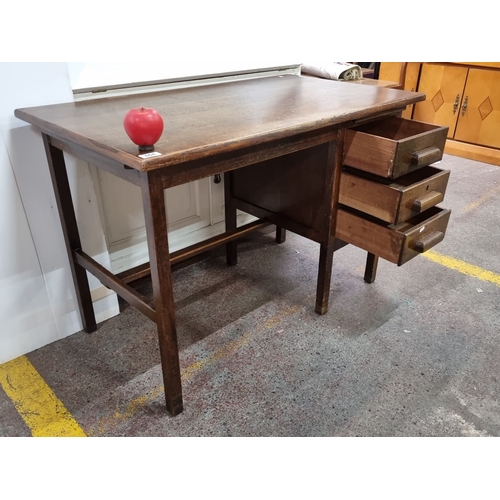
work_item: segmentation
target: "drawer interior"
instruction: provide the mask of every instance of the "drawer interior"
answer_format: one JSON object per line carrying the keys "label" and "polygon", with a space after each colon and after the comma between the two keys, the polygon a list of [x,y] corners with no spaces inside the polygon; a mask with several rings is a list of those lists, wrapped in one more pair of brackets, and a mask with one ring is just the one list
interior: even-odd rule
{"label": "drawer interior", "polygon": [[403,233],[408,233],[418,227],[420,228],[423,224],[431,218],[443,212],[444,209],[437,207],[432,207],[426,211],[413,217],[406,221],[402,222],[398,224],[393,224],[386,226],[390,229]]}
{"label": "drawer interior", "polygon": [[444,171],[431,164],[430,166],[424,167],[400,177],[393,179],[379,176],[352,168],[348,166],[344,167],[344,171],[351,174],[356,175],[377,183],[396,187],[403,189],[442,173]]}
{"label": "drawer interior", "polygon": [[347,130],[344,142],[343,161],[344,165],[384,177],[394,179],[441,160],[444,149],[448,127],[396,117],[391,117],[363,124]]}
{"label": "drawer interior", "polygon": [[435,176],[442,173],[444,170],[431,166],[427,166],[415,171],[400,177],[396,179],[391,180],[383,179],[395,187],[399,187],[403,189],[426,180],[430,180]]}
{"label": "drawer interior", "polygon": [[409,120],[398,117],[391,117],[386,119],[380,120],[362,125],[354,128],[354,130],[382,137],[396,141],[398,141],[418,135],[427,133],[441,127],[434,124]]}

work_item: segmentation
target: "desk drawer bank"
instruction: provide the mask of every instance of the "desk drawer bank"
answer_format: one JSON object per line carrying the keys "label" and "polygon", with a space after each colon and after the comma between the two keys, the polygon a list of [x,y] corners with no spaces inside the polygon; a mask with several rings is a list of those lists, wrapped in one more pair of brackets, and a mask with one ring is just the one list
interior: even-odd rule
{"label": "desk drawer bank", "polygon": [[[345,134],[336,227],[334,231],[337,250],[348,243],[362,248],[370,254],[371,276],[368,268],[365,280],[371,282],[375,279],[373,267],[379,256],[399,266],[443,241],[451,211],[436,207],[444,198],[450,172],[430,165],[442,159],[446,138],[447,128],[393,116],[347,130]],[[324,160],[328,152],[323,145],[305,155],[301,152],[265,162],[252,168],[237,170],[229,174],[230,196],[233,207],[280,224],[280,217],[275,214],[287,215],[289,229],[299,233],[303,226],[308,226],[308,238],[321,242],[321,209],[323,201]]]}
{"label": "desk drawer bank", "polygon": [[418,255],[428,250],[443,240],[449,220],[451,211],[436,207],[444,198],[450,172],[430,165],[442,159],[448,128],[431,124],[409,120],[399,117],[392,117],[349,130],[346,135],[343,157],[344,168],[342,173],[339,200],[340,204],[335,235],[342,240],[360,247],[376,257],[381,257],[400,266]]}
{"label": "desk drawer bank", "polygon": [[[154,322],[157,328],[166,407],[173,417],[183,411],[183,401],[171,269],[175,263],[221,245],[225,245],[228,266],[237,264],[237,239],[269,223],[277,225],[276,239],[279,244],[285,241],[285,231],[289,230],[319,243],[318,275],[315,309],[319,314],[327,313],[334,252],[349,242],[368,251],[366,281],[373,281],[379,256],[400,264],[437,243],[443,237],[449,212],[434,207],[445,193],[447,174],[429,166],[442,156],[441,128],[397,122],[397,117],[407,106],[425,99],[425,94],[289,75],[124,96],[14,110],[15,115],[39,129],[44,145],[83,327],[89,333],[97,329],[87,275],[88,271]],[[115,276],[85,252],[86,242],[80,238],[64,157],[66,152],[139,187],[142,194],[150,262]],[[173,253],[169,252],[165,190],[170,187],[216,175],[225,175],[225,233]],[[154,156],[142,157],[123,129],[123,118],[131,108],[150,107],[161,113],[165,124],[164,133],[155,146]],[[154,299],[152,303],[133,289],[128,283],[147,274],[151,275]],[[240,228],[236,224],[237,208],[256,216],[260,219]],[[387,225],[383,238],[376,237],[380,223]],[[353,175],[359,180],[359,189],[352,185]],[[378,197],[365,195],[372,192],[385,193]],[[43,162],[32,168],[47,168]],[[383,129],[405,131],[384,133]]]}

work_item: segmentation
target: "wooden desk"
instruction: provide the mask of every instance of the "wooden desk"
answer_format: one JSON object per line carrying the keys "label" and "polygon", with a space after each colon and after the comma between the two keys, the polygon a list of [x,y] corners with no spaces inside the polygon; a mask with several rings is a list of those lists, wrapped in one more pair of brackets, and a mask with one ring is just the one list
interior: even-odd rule
{"label": "wooden desk", "polygon": [[[180,413],[183,407],[171,274],[171,264],[223,243],[227,244],[227,260],[230,265],[236,264],[236,239],[267,221],[277,225],[277,241],[284,241],[284,230],[288,229],[320,243],[316,311],[322,315],[327,311],[333,255],[335,248],[335,232],[344,136],[348,127],[400,111],[410,104],[425,99],[423,94],[362,85],[355,85],[289,75],[122,97],[37,107],[16,110],[15,115],[41,130],[59,211],[84,329],[89,333],[97,329],[86,272],[88,271],[157,324],[167,410],[173,415]],[[82,250],[64,159],[63,150],[140,187],[142,191],[150,259],[149,265],[115,277]],[[226,233],[178,252],[169,255],[164,189],[223,172],[225,176],[226,214]],[[163,136],[155,146],[159,156],[141,159],[137,148],[128,138],[122,126],[124,115],[129,109],[142,106],[155,108],[163,116],[165,124]],[[127,284],[132,279],[150,272],[154,291],[154,304],[150,304]],[[237,207],[265,220],[236,229]]]}

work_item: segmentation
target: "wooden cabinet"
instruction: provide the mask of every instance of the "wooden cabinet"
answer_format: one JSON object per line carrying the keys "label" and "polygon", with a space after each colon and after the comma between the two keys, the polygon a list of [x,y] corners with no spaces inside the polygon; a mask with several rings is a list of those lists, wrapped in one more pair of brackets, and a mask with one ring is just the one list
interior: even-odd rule
{"label": "wooden cabinet", "polygon": [[445,149],[446,153],[498,165],[500,165],[500,62],[463,62],[455,63],[381,63],[381,75],[392,74],[393,78],[398,74],[401,87],[407,90],[412,90],[408,74],[415,74],[415,64],[419,67],[416,90],[426,94],[427,99],[414,105],[411,117],[408,109],[403,116],[410,117],[415,120],[429,122],[449,127],[448,138]]}
{"label": "wooden cabinet", "polygon": [[[381,63],[379,74],[379,79],[382,80],[394,81],[399,83],[399,88],[411,91],[416,91],[417,89],[420,71],[421,63],[415,62],[402,63],[401,61],[396,63]],[[402,117],[410,119],[412,116],[414,106],[410,105],[402,112]]]}
{"label": "wooden cabinet", "polygon": [[427,94],[427,100],[415,105],[413,116],[414,120],[424,120],[449,126],[449,133],[448,137],[456,140],[487,147],[500,148],[500,71],[494,69],[474,68],[458,65],[423,63],[421,73],[418,90]]}

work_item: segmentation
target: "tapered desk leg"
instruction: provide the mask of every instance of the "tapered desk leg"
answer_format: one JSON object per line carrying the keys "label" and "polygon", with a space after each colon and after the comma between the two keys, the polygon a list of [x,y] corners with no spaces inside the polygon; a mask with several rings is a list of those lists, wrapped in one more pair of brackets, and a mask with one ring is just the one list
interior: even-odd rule
{"label": "tapered desk leg", "polygon": [[379,257],[373,254],[368,252],[367,254],[367,258],[364,277],[364,281],[368,283],[372,283],[375,281],[378,263]]}
{"label": "tapered desk leg", "polygon": [[[237,209],[231,206],[232,180],[232,172],[224,172],[224,187],[225,209],[225,225],[226,231],[237,229]],[[229,266],[233,266],[237,264],[237,240],[226,243],[226,261]]]}
{"label": "tapered desk leg", "polygon": [[328,243],[321,243],[320,248],[319,269],[318,273],[317,290],[315,311],[319,314],[325,314],[328,310],[329,295],[330,289],[334,249],[334,238],[332,237]]}
{"label": "tapered desk leg", "polygon": [[63,152],[51,144],[50,136],[42,134],[46,154],[62,228],[72,275],[75,286],[76,296],[84,330],[89,333],[95,331],[97,328],[88,279],[86,270],[75,262],[73,251],[82,249],[66,168]]}
{"label": "tapered desk leg", "polygon": [[338,140],[330,141],[326,167],[326,175],[327,183],[325,187],[324,201],[322,211],[324,215],[322,223],[322,240],[320,243],[320,250],[315,311],[319,314],[325,314],[328,310],[328,306],[333,260],[333,256],[335,249],[335,233],[342,162],[342,146],[345,132],[341,130],[338,135]]}
{"label": "tapered desk leg", "polygon": [[178,348],[175,319],[174,304],[171,271],[169,256],[167,225],[167,217],[165,207],[164,191],[158,175],[144,173],[142,181],[142,194],[146,225],[152,283],[162,369],[165,396],[167,410],[174,416],[182,412],[183,408],[182,390]]}

